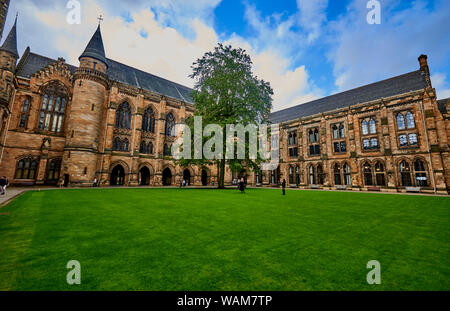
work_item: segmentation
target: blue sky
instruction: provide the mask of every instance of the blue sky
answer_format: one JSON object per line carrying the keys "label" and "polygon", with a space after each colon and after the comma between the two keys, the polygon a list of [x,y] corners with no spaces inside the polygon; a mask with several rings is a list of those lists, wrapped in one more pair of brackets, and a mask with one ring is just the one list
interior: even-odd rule
{"label": "blue sky", "polygon": [[102,27],[107,56],[114,59],[189,86],[194,83],[188,78],[192,62],[220,41],[245,48],[252,56],[255,73],[271,83],[274,90],[274,111],[418,69],[417,57],[423,53],[428,55],[433,85],[437,90],[439,99],[450,96],[450,1],[446,0],[381,0],[381,25],[369,25],[366,21],[368,0],[284,0],[280,1],[252,0],[80,0],[82,11],[82,21],[80,25],[69,25],[66,21],[67,10],[65,0],[13,0],[7,24],[10,28],[15,11],[19,11],[19,47],[22,52],[29,44],[32,51],[54,58],[62,56],[70,63],[77,65],[77,59],[95,29],[97,22],[96,17],[101,13],[105,18]]}

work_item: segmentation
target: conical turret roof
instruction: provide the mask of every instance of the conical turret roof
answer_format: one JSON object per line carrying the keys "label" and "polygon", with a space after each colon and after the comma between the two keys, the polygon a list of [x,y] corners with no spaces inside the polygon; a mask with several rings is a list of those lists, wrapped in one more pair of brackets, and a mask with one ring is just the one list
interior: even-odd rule
{"label": "conical turret roof", "polygon": [[99,25],[96,31],[89,42],[85,50],[79,58],[80,59],[84,57],[90,57],[98,60],[102,62],[107,66],[108,66],[106,58],[101,32],[100,25]]}
{"label": "conical turret roof", "polygon": [[17,32],[16,28],[17,24],[17,15],[15,21],[15,22],[8,35],[0,48],[1,51],[5,51],[8,52],[12,54],[17,58],[19,58],[19,56],[17,48]]}

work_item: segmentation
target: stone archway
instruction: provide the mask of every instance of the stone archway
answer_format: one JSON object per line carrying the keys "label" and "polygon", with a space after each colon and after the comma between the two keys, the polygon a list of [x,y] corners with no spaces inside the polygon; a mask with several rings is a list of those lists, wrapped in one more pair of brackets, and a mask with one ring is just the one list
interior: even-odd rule
{"label": "stone archway", "polygon": [[208,186],[209,182],[209,178],[208,173],[205,169],[202,169],[201,174],[202,187],[203,186]]}
{"label": "stone archway", "polygon": [[144,166],[140,169],[139,174],[139,178],[140,182],[139,185],[142,186],[149,186],[150,184],[151,174],[150,169],[146,166]]}
{"label": "stone archway", "polygon": [[119,164],[115,166],[111,172],[110,179],[110,185],[113,186],[123,186],[125,183],[125,170],[122,165]]}
{"label": "stone archway", "polygon": [[172,171],[168,167],[164,169],[162,173],[162,182],[163,186],[168,186],[172,185],[173,177]]}
{"label": "stone archway", "polygon": [[184,180],[189,184],[187,185],[192,185],[192,176],[190,170],[186,168],[183,172],[183,180]]}

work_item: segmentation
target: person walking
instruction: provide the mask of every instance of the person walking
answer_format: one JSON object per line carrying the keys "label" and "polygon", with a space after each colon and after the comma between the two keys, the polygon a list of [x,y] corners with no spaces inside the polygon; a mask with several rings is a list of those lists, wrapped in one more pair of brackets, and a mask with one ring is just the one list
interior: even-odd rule
{"label": "person walking", "polygon": [[0,178],[1,195],[6,195],[6,189],[9,183],[9,182],[6,176],[2,176],[1,180]]}
{"label": "person walking", "polygon": [[282,186],[282,191],[284,197],[286,194],[286,181],[287,180],[283,179]]}
{"label": "person walking", "polygon": [[239,180],[239,189],[241,192],[241,193],[245,194],[245,183],[244,178],[241,178],[240,182]]}
{"label": "person walking", "polygon": [[3,175],[0,179],[0,193],[1,195],[5,195],[4,188],[5,183],[6,185],[6,181]]}

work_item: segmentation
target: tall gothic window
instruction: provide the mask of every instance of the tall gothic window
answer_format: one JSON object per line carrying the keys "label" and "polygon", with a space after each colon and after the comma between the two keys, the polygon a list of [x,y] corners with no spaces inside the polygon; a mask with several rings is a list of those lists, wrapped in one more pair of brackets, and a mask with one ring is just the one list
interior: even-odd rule
{"label": "tall gothic window", "polygon": [[350,185],[352,184],[351,177],[351,170],[350,166],[346,163],[344,165],[344,175],[345,185]]}
{"label": "tall gothic window", "polygon": [[315,185],[316,183],[315,169],[313,165],[312,164],[309,168],[309,177],[310,185]]}
{"label": "tall gothic window", "polygon": [[363,166],[363,170],[365,185],[367,186],[371,186],[373,185],[373,181],[372,170],[371,166],[367,161]]}
{"label": "tall gothic window", "polygon": [[129,140],[126,138],[122,139],[119,137],[115,137],[113,141],[113,151],[128,152],[129,150]]}
{"label": "tall gothic window", "polygon": [[416,180],[417,186],[421,187],[425,187],[428,186],[428,180],[425,165],[423,161],[421,160],[416,160],[414,163],[415,178]]}
{"label": "tall gothic window", "polygon": [[415,124],[414,115],[409,111],[408,111],[405,116],[406,116],[406,125],[408,129],[412,129],[415,128]]}
{"label": "tall gothic window", "polygon": [[398,113],[396,118],[397,122],[397,128],[400,130],[402,130],[406,129],[405,120],[405,119],[402,113]]}
{"label": "tall gothic window", "polygon": [[374,119],[372,118],[370,118],[369,123],[369,133],[371,134],[375,134],[376,132],[376,123]]}
{"label": "tall gothic window", "polygon": [[406,161],[402,161],[400,164],[401,183],[403,187],[408,187],[412,186],[412,182],[410,165]]}
{"label": "tall gothic window", "polygon": [[60,177],[61,165],[61,159],[59,158],[55,159],[51,159],[48,163],[47,174],[47,182],[54,182],[58,181]]}
{"label": "tall gothic window", "polygon": [[320,163],[317,167],[317,177],[318,183],[319,185],[323,185],[324,183],[324,178],[325,176],[323,172],[323,168],[321,164]]}
{"label": "tall gothic window", "polygon": [[300,183],[300,170],[299,166],[296,166],[296,171],[295,169],[296,173],[296,181],[297,187]]}
{"label": "tall gothic window", "polygon": [[155,118],[154,113],[151,107],[150,107],[145,110],[142,120],[142,130],[145,132],[155,133]]}
{"label": "tall gothic window", "polygon": [[125,129],[129,130],[131,127],[131,109],[130,105],[126,102],[125,102],[120,105],[116,111],[116,120],[115,127],[121,129]]}
{"label": "tall gothic window", "polygon": [[335,185],[341,185],[341,180],[342,182],[341,175],[341,169],[339,165],[340,164],[335,164],[334,169]]}
{"label": "tall gothic window", "polygon": [[170,151],[171,147],[168,144],[164,144],[163,151],[163,156],[170,156]]}
{"label": "tall gothic window", "polygon": [[26,158],[18,161],[16,165],[15,179],[29,179],[33,180],[36,178],[36,174],[39,161],[31,158]]}
{"label": "tall gothic window", "polygon": [[293,184],[295,183],[294,174],[294,168],[291,166],[289,166],[289,184]]}
{"label": "tall gothic window", "polygon": [[41,130],[57,133],[62,133],[65,112],[68,100],[68,96],[66,87],[62,83],[58,82],[54,82],[45,88],[43,100],[39,117],[38,129]]}
{"label": "tall gothic window", "polygon": [[363,120],[361,124],[362,132],[363,135],[365,135],[369,134],[369,130],[367,121],[365,120]]}
{"label": "tall gothic window", "polygon": [[30,99],[27,97],[24,102],[23,105],[21,115],[20,117],[19,128],[26,128],[30,110]]}
{"label": "tall gothic window", "polygon": [[172,113],[169,113],[166,118],[165,131],[165,135],[175,137],[175,119]]}
{"label": "tall gothic window", "polygon": [[378,161],[375,165],[375,175],[376,185],[379,186],[384,186],[386,185],[385,176],[385,171],[384,166],[382,162]]}
{"label": "tall gothic window", "polygon": [[140,147],[140,153],[145,154],[153,154],[153,143],[151,141],[147,143],[144,141],[142,141]]}

